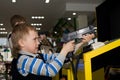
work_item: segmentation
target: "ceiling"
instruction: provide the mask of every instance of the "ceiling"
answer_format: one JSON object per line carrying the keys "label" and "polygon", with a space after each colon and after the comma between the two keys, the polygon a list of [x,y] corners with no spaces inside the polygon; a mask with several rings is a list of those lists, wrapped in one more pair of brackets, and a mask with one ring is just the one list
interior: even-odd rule
{"label": "ceiling", "polygon": [[[95,7],[100,4],[100,3],[104,1],[105,0],[51,0],[50,3],[46,4],[45,1],[46,0],[15,0],[17,1],[16,3],[12,3],[12,0],[0,0],[0,23],[3,23],[4,25],[0,27],[5,27],[7,32],[10,32],[11,30],[10,21],[10,17],[16,14],[17,14],[21,15],[25,17],[29,23],[38,23],[36,22],[42,23],[41,30],[45,31],[48,30],[48,31],[53,29],[52,28],[56,25],[56,24],[61,17],[72,17],[72,12],[77,12],[77,15],[83,14],[90,15],[89,13],[91,13],[95,12]],[[31,16],[43,16],[46,18],[43,20],[33,20],[32,21]],[[0,34],[0,37],[4,37],[7,35]]]}

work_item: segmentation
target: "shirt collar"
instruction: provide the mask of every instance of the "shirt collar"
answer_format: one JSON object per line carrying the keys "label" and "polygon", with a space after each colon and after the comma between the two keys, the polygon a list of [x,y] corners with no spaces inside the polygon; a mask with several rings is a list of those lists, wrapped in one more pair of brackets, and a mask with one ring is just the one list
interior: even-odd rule
{"label": "shirt collar", "polygon": [[25,51],[21,51],[23,50],[19,51],[19,53],[25,55],[29,55],[35,57],[38,55],[36,54]]}

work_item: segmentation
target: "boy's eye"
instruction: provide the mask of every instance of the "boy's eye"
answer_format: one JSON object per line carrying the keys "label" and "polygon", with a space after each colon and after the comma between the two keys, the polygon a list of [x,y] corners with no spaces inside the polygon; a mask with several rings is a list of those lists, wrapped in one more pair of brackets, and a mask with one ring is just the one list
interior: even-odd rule
{"label": "boy's eye", "polygon": [[33,40],[37,41],[35,40],[38,40],[38,37],[35,38]]}
{"label": "boy's eye", "polygon": [[32,40],[36,41],[41,42],[41,41],[40,37],[36,37]]}

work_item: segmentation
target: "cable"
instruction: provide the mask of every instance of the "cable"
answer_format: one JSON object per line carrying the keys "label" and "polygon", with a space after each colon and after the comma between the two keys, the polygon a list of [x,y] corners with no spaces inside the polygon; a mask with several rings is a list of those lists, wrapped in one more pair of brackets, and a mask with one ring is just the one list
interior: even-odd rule
{"label": "cable", "polygon": [[77,80],[77,76],[78,66],[80,60],[83,56],[84,53],[92,50],[91,47],[91,45],[89,45],[84,47],[83,48],[83,49],[81,53],[76,56],[76,63],[74,72],[76,76],[75,77],[76,80]]}
{"label": "cable", "polygon": [[76,71],[72,58],[70,58],[70,60],[72,68],[73,76],[74,80],[77,80],[77,75]]}

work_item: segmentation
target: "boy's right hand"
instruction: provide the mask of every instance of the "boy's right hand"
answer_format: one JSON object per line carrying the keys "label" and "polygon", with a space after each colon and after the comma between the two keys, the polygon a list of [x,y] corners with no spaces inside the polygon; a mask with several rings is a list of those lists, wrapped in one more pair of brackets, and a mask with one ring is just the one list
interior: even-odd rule
{"label": "boy's right hand", "polygon": [[75,49],[75,41],[73,40],[71,41],[70,41],[64,44],[62,49],[60,53],[65,55],[66,57],[67,54]]}

